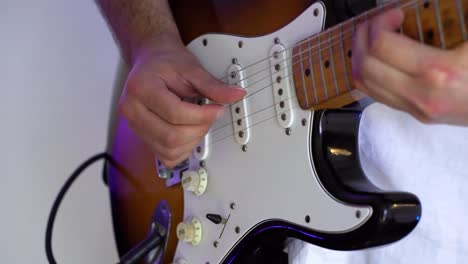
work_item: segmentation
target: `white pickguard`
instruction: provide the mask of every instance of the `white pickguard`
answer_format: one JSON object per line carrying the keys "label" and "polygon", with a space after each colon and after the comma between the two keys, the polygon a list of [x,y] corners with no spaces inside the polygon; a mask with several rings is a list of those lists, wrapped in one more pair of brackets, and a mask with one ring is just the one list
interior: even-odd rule
{"label": "white pickguard", "polygon": [[[219,263],[249,230],[265,220],[280,219],[322,232],[337,233],[348,232],[360,226],[368,220],[372,213],[371,207],[360,207],[343,204],[332,197],[323,189],[316,175],[311,156],[311,132],[312,112],[301,110],[295,102],[295,121],[292,127],[292,134],[288,136],[275,117],[275,107],[267,107],[274,104],[272,87],[269,87],[246,99],[251,114],[266,108],[268,109],[249,117],[252,125],[247,151],[243,152],[240,145],[235,141],[233,135],[232,118],[228,108],[223,120],[219,120],[213,127],[219,129],[210,134],[209,154],[205,162],[208,175],[208,185],[205,193],[198,197],[187,191],[184,195],[184,219],[196,216],[201,221],[203,228],[203,239],[197,247],[183,242],[178,243],[175,260],[184,260],[192,264]],[[269,56],[275,38],[279,38],[287,49],[300,41],[321,31],[325,20],[325,9],[322,3],[315,3],[293,22],[275,33],[266,36],[251,38],[217,34],[203,35],[193,41],[187,46],[200,60],[203,66],[216,77],[223,79],[233,58],[237,58],[239,64],[245,67]],[[258,72],[263,72],[247,80],[247,85],[256,84],[248,88],[248,94],[261,89],[271,84],[271,79],[264,78],[270,74],[268,60],[247,69],[246,76]],[[223,224],[216,225],[204,217],[208,213],[219,214],[225,217],[230,216],[222,236]],[[361,218],[356,218],[356,210],[361,210]],[[198,167],[198,162],[192,160],[191,167]],[[300,121],[305,118],[308,124],[304,127]],[[306,215],[310,215],[310,223],[305,222]],[[319,16],[314,15],[314,9],[319,9]],[[238,44],[239,40],[244,43],[241,49]],[[230,208],[230,203],[235,203],[235,209]],[[236,227],[240,227],[240,233],[235,232]],[[208,45],[202,44],[205,38]],[[217,247],[213,246],[217,240]]]}

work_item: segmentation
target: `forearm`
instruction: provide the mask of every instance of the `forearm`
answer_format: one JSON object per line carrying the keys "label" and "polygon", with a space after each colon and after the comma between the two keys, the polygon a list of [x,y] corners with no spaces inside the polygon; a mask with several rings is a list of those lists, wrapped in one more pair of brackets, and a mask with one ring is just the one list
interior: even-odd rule
{"label": "forearm", "polygon": [[176,25],[172,16],[167,0],[96,0],[113,31],[119,43],[124,57],[130,63],[135,59],[136,55],[144,49],[174,47],[183,45]]}

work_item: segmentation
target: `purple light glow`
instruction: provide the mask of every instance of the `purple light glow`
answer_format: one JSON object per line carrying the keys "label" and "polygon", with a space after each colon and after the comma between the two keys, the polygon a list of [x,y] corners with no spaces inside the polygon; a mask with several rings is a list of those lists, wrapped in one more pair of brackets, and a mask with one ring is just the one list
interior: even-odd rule
{"label": "purple light glow", "polygon": [[[313,239],[322,240],[324,240],[324,238],[318,236],[305,232],[293,227],[281,225],[272,225],[274,226],[269,226],[261,229],[254,233],[253,236],[257,236],[259,234],[271,229],[285,229],[292,230],[298,233],[300,233]],[[229,260],[228,264],[232,264],[232,263],[237,256],[237,254],[236,254]]]}

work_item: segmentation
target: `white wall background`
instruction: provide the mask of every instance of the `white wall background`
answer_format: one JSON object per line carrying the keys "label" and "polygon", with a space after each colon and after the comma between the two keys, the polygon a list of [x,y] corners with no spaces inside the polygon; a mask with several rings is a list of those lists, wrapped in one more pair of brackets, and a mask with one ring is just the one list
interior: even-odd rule
{"label": "white wall background", "polygon": [[[47,216],[53,200],[62,184],[75,167],[90,155],[105,150],[107,129],[113,83],[118,63],[118,51],[102,17],[92,0],[81,1],[63,0],[0,0],[0,183],[0,263],[47,263],[44,248],[44,238]],[[113,234],[108,193],[101,180],[101,163],[83,174],[67,196],[57,219],[53,243],[58,263],[116,263],[117,256]]]}

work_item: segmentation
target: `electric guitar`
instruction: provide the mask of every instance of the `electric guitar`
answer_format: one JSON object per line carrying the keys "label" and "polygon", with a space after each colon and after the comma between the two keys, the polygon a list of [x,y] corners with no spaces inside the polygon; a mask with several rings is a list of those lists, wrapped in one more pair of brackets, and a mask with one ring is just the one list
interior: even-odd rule
{"label": "electric guitar", "polygon": [[182,37],[188,48],[211,74],[227,83],[236,84],[246,89],[247,95],[242,101],[226,106],[226,116],[215,123],[188,160],[174,169],[166,169],[120,117],[116,119],[110,152],[123,170],[107,166],[115,231],[119,251],[122,255],[151,232],[163,230],[166,240],[162,257],[148,256],[148,263],[204,264],[209,263],[246,263],[262,243],[273,237],[278,238],[294,237],[325,248],[340,250],[352,250],[378,246],[398,241],[414,229],[421,217],[421,204],[415,195],[403,192],[387,192],[376,187],[367,178],[360,166],[357,138],[361,111],[341,108],[363,97],[355,89],[351,75],[352,37],[359,24],[392,7],[401,6],[407,15],[401,31],[412,38],[440,48],[452,48],[467,40],[468,0],[403,0],[372,9],[342,23],[337,23],[336,5],[341,1],[283,0],[240,0],[236,1],[208,0],[173,0],[171,7]]}

